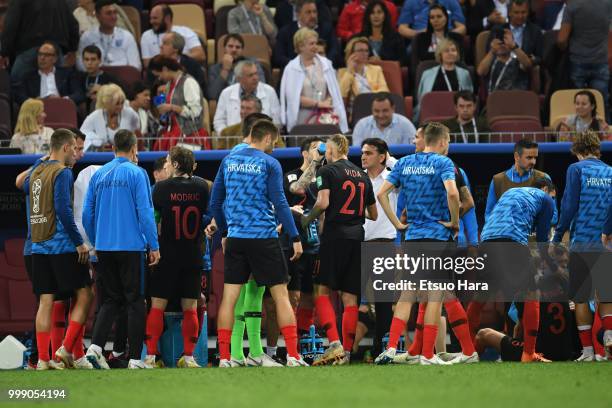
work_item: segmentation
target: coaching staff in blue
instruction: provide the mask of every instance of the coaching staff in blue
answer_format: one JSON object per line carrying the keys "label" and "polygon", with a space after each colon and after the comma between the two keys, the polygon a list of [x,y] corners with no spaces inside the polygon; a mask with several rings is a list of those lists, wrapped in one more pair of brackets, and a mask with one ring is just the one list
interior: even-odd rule
{"label": "coaching staff in blue", "polygon": [[144,292],[144,273],[145,251],[149,250],[149,265],[156,265],[160,259],[159,246],[152,202],[149,178],[144,170],[137,166],[137,140],[135,135],[127,130],[119,130],[114,137],[114,146],[115,158],[97,171],[92,178],[86,196],[82,219],[85,230],[98,255],[98,272],[104,281],[103,290],[104,302],[98,314],[93,332],[92,343],[87,352],[88,360],[97,368],[109,368],[102,354],[106,341],[117,315],[122,307],[126,307],[128,315],[128,339],[130,347],[130,360],[127,368],[146,368],[141,359],[142,344],[144,339],[146,314]]}

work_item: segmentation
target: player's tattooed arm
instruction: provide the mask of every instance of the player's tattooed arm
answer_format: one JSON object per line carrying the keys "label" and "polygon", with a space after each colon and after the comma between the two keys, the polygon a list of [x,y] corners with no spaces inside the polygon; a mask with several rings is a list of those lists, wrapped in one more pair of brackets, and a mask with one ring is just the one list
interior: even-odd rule
{"label": "player's tattooed arm", "polygon": [[460,218],[471,209],[475,206],[472,194],[467,186],[463,186],[459,191],[460,195]]}
{"label": "player's tattooed arm", "polygon": [[289,187],[290,192],[297,195],[304,195],[308,186],[312,183],[314,178],[316,174],[317,167],[321,162],[313,160],[297,181],[293,182]]}

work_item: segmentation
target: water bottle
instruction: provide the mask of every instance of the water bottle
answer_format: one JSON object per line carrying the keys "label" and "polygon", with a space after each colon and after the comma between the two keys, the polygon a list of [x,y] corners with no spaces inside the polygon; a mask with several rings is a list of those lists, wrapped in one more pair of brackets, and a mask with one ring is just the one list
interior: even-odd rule
{"label": "water bottle", "polygon": [[318,220],[314,220],[308,225],[307,236],[307,243],[311,245],[314,245],[319,243],[318,230]]}

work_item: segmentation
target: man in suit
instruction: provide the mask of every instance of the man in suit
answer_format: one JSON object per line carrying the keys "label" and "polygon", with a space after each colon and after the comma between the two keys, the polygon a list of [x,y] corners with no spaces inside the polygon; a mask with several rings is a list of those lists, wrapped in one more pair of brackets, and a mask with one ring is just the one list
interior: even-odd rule
{"label": "man in suit", "polygon": [[297,55],[294,49],[293,42],[293,37],[299,28],[303,27],[307,27],[314,30],[319,34],[319,38],[323,39],[327,44],[327,58],[336,64],[340,55],[340,47],[332,25],[318,20],[318,15],[317,6],[315,0],[298,0],[296,6],[298,20],[294,21],[280,29],[274,50],[274,62],[276,67],[284,67]]}
{"label": "man in suit", "polygon": [[468,20],[468,33],[475,38],[481,31],[488,30],[494,26],[506,24],[508,21],[508,6],[511,0],[476,0],[476,1],[470,12]]}
{"label": "man in suit", "polygon": [[[297,21],[296,0],[279,0],[276,5],[276,11],[274,17],[274,22],[279,29],[293,22]],[[319,23],[332,25],[332,18],[330,9],[324,0],[316,0],[318,19]]]}
{"label": "man in suit", "polygon": [[73,70],[61,67],[55,67],[58,57],[58,48],[52,42],[45,42],[38,48],[37,57],[37,64],[38,70],[30,73],[24,77],[24,79],[15,83],[13,91],[15,96],[15,100],[19,105],[29,98],[56,98],[61,97],[70,98],[77,105],[85,100],[85,96],[80,85],[78,76]]}

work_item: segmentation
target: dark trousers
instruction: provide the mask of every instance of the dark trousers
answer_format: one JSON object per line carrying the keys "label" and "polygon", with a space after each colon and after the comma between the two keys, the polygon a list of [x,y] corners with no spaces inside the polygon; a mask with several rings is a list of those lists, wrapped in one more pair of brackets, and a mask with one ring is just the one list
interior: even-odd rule
{"label": "dark trousers", "polygon": [[98,314],[93,333],[92,343],[103,348],[114,323],[123,309],[127,312],[127,335],[130,347],[129,358],[140,360],[145,333],[146,310],[145,306],[144,289],[145,280],[144,269],[145,256],[144,252],[136,252],[120,251],[114,252],[98,251],[98,260],[97,271],[103,282],[102,288],[103,292],[102,296],[104,300]]}
{"label": "dark trousers", "polygon": [[[120,353],[126,351],[127,339],[127,311],[123,307],[116,317],[115,324],[115,332],[113,344],[113,351]],[[95,278],[97,297],[97,306],[94,318],[94,327],[97,320],[98,315],[104,303],[104,289],[102,277],[98,271],[98,263],[96,262],[91,264],[95,274]]]}

